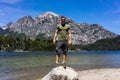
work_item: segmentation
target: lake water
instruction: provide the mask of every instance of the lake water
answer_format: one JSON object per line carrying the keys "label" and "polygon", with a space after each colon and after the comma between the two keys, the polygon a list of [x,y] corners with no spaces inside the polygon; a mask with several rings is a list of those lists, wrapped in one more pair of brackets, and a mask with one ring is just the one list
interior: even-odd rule
{"label": "lake water", "polygon": [[[0,52],[0,80],[35,80],[37,78],[42,77],[50,71],[55,65],[55,52]],[[113,51],[109,52],[69,52],[67,58],[67,66],[74,68],[76,70],[82,70],[96,68],[120,68],[120,51],[115,52]],[[61,59],[62,61],[62,56]],[[60,62],[61,64],[61,61]]]}

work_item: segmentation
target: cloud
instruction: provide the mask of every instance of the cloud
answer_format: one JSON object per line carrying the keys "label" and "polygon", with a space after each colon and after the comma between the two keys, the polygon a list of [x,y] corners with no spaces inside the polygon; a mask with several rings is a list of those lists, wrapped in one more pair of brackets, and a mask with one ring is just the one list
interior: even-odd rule
{"label": "cloud", "polygon": [[0,26],[3,26],[12,21],[13,22],[15,23],[17,20],[25,16],[30,16],[34,17],[40,14],[41,13],[43,12],[37,10],[36,12],[36,10],[26,9],[14,8],[16,7],[5,6],[7,7],[0,7]]}
{"label": "cloud", "polygon": [[0,3],[4,3],[13,4],[23,1],[21,0],[0,0]]}
{"label": "cloud", "polygon": [[10,13],[22,11],[18,9],[13,7],[6,6],[6,7],[1,8],[0,12],[6,13]]}
{"label": "cloud", "polygon": [[[13,16],[17,15],[16,16],[21,15],[25,16],[29,15],[33,16],[31,15],[36,14],[37,17],[37,14],[41,13],[41,11],[39,11],[28,9],[14,8],[16,7],[5,6],[7,7],[2,7],[4,8],[0,7],[1,8],[0,11],[0,17],[3,16],[8,16],[9,14],[9,17]],[[20,17],[21,17],[22,16],[20,16]]]}
{"label": "cloud", "polygon": [[17,13],[20,14],[25,11],[12,7],[10,7],[6,6],[8,7],[4,7],[2,8],[0,7],[1,8],[0,13],[0,17],[5,17],[9,15],[9,17],[14,16],[12,15]]}
{"label": "cloud", "polygon": [[[4,8],[0,7],[1,8],[0,11],[0,26],[3,26],[7,24],[8,22],[13,21],[13,22],[17,20],[19,17],[19,16],[23,16],[21,15],[26,13],[22,10],[16,8],[10,7],[6,6],[8,7],[2,7]],[[18,17],[18,18],[17,19],[17,17]]]}

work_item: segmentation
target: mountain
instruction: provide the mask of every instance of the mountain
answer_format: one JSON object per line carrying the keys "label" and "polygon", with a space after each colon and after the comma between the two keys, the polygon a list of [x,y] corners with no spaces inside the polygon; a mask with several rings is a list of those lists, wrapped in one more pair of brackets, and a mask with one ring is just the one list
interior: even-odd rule
{"label": "mountain", "polygon": [[6,35],[4,34],[8,33],[8,32],[7,28],[5,31],[4,29],[0,27],[0,35]]}
{"label": "mountain", "polygon": [[120,36],[118,36],[118,37],[106,39],[102,39],[97,41],[94,43],[86,45],[82,45],[78,46],[78,50],[79,49],[87,51],[120,51],[120,45],[119,47],[120,43]]}
{"label": "mountain", "polygon": [[0,32],[1,36],[4,31],[0,26]]}
{"label": "mountain", "polygon": [[[31,38],[36,38],[36,37],[38,38],[42,36],[48,39],[52,39],[54,34],[55,28],[56,30],[56,26],[59,22],[60,24],[60,17],[61,15],[48,11],[49,12],[46,12],[34,18],[33,18],[30,16],[26,16],[22,18],[21,18],[15,23],[8,23],[10,24],[5,27],[8,27],[9,31],[17,32],[19,33],[23,33],[27,36]],[[73,38],[73,44],[81,44],[83,45],[93,43],[97,41],[97,40],[109,38],[114,38],[118,36],[118,35],[109,31],[105,29],[101,26],[97,24],[88,24],[82,23],[84,24],[79,24],[75,22],[71,19],[66,17],[67,21],[66,19],[67,24],[71,25],[71,29]]]}

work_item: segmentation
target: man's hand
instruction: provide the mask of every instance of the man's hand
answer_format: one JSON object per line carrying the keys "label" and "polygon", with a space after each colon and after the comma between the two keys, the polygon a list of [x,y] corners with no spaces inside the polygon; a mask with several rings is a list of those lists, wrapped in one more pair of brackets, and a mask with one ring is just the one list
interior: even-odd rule
{"label": "man's hand", "polygon": [[53,44],[55,45],[56,44],[56,40],[53,40]]}
{"label": "man's hand", "polygon": [[59,30],[56,30],[53,38],[53,42],[54,46],[56,43],[56,39],[58,31]]}
{"label": "man's hand", "polygon": [[68,45],[72,45],[72,40],[71,39],[68,41]]}

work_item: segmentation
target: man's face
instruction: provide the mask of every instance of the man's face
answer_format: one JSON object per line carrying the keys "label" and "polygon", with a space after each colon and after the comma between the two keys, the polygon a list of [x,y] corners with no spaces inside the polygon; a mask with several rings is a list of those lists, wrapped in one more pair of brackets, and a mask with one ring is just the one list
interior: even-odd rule
{"label": "man's face", "polygon": [[61,18],[61,22],[65,22],[65,18]]}

